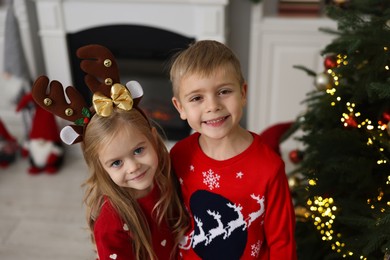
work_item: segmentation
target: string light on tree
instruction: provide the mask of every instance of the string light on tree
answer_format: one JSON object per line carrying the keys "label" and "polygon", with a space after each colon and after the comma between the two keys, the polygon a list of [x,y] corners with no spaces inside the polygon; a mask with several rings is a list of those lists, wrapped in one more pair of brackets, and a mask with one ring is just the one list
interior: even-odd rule
{"label": "string light on tree", "polygon": [[324,198],[321,196],[317,196],[312,199],[307,199],[307,204],[311,212],[310,217],[313,221],[313,223],[320,234],[323,241],[327,241],[332,242],[332,250],[342,254],[344,258],[349,256],[353,256],[353,252],[346,249],[345,243],[340,240],[342,236],[340,233],[335,233],[333,226],[336,216],[337,206],[334,205],[334,199],[330,197],[328,198]]}
{"label": "string light on tree", "polygon": [[342,124],[343,122],[344,127],[351,127],[353,128],[360,127],[357,122],[356,119],[356,118],[360,116],[360,113],[354,113],[355,104],[353,103],[347,102],[346,107],[347,107],[348,113],[343,113],[341,119]]}

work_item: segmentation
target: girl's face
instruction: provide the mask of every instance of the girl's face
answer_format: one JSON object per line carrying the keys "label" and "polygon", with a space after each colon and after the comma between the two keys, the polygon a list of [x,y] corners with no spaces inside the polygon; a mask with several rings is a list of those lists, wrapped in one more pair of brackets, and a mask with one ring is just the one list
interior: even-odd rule
{"label": "girl's face", "polygon": [[179,96],[172,99],[174,105],[180,114],[181,119],[187,120],[192,129],[210,138],[219,139],[232,134],[238,128],[246,101],[246,85],[241,86],[230,67],[219,67],[215,71],[210,77],[204,77],[196,74],[188,76],[182,79],[180,83]]}
{"label": "girl's face", "polygon": [[[146,136],[133,127],[126,126],[121,129],[117,135],[116,134],[107,147],[103,147],[98,154],[100,162],[115,184],[121,187],[132,188],[137,198],[141,198],[151,191],[153,187],[155,174],[158,167],[158,157],[156,152],[150,141],[146,137]],[[154,128],[153,134],[156,136],[156,132]]]}

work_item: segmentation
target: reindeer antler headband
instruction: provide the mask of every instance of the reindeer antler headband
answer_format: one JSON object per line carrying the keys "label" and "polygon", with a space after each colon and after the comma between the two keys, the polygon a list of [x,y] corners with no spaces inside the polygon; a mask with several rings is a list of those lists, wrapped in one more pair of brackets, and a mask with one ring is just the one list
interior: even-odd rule
{"label": "reindeer antler headband", "polygon": [[[33,85],[32,94],[36,102],[44,109],[66,120],[74,123],[74,125],[65,126],[61,131],[60,136],[63,142],[69,145],[77,143],[82,141],[85,128],[94,112],[100,116],[106,117],[110,115],[115,107],[125,110],[131,110],[133,107],[137,109],[146,117],[142,111],[138,108],[138,104],[144,94],[141,85],[135,81],[131,81],[126,84],[126,87],[120,84],[119,72],[117,64],[113,55],[108,49],[100,45],[88,45],[78,49],[76,54],[82,60],[80,66],[83,71],[87,73],[85,77],[85,82],[93,94],[93,103],[94,111],[90,111],[84,98],[75,88],[70,86],[64,89],[61,83],[55,80],[49,83],[49,79],[45,76],[41,76],[37,78]],[[65,94],[70,101],[71,102],[67,102]]]}

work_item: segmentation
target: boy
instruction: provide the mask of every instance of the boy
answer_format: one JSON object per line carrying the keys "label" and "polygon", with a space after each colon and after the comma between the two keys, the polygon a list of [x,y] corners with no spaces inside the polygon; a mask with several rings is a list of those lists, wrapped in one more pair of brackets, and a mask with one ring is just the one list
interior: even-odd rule
{"label": "boy", "polygon": [[192,227],[183,240],[180,246],[180,253],[183,259],[264,259],[285,260],[296,259],[296,252],[294,236],[295,224],[295,216],[283,162],[280,157],[261,141],[259,135],[248,131],[239,125],[246,102],[247,85],[242,75],[239,61],[228,47],[216,41],[206,40],[197,42],[178,54],[171,67],[170,76],[173,87],[173,103],[183,120],[187,120],[195,133],[175,144],[171,150],[172,166],[180,181],[184,202],[192,218]]}

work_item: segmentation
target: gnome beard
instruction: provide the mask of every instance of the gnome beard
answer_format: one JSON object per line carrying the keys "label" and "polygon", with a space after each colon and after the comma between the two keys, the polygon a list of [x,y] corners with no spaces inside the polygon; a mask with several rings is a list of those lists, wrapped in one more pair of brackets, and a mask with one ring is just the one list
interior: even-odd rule
{"label": "gnome beard", "polygon": [[59,167],[62,162],[62,152],[63,154],[62,148],[52,141],[45,140],[40,138],[36,139],[30,139],[29,141],[30,161],[31,165],[28,173],[38,173],[42,171],[46,171],[48,173],[56,173]]}

